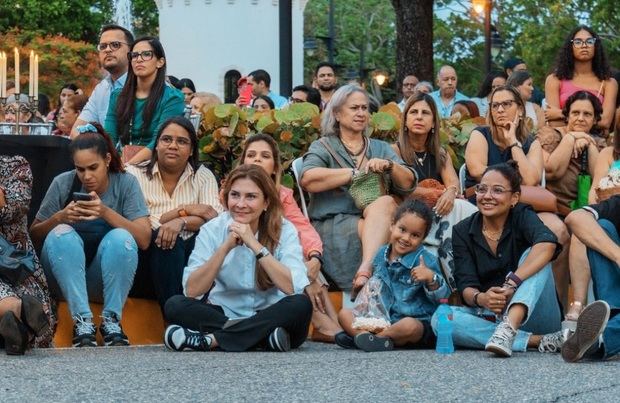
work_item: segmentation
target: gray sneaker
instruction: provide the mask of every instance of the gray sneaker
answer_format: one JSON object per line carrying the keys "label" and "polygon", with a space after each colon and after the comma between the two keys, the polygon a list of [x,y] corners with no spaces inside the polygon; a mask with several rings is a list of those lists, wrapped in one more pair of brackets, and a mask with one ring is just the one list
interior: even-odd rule
{"label": "gray sneaker", "polygon": [[517,332],[510,324],[505,316],[501,323],[497,327],[495,331],[485,346],[485,350],[493,353],[501,357],[510,357],[512,354],[512,346],[517,333]]}
{"label": "gray sneaker", "polygon": [[582,312],[578,319],[575,332],[567,339],[562,348],[562,358],[567,362],[575,362],[581,359],[599,341],[599,337],[604,330],[610,315],[610,308],[606,301],[595,301],[587,306]]}
{"label": "gray sneaker", "polygon": [[538,346],[538,351],[542,353],[556,353],[560,351],[565,340],[564,332],[565,331],[561,330],[556,332],[547,334],[543,336]]}

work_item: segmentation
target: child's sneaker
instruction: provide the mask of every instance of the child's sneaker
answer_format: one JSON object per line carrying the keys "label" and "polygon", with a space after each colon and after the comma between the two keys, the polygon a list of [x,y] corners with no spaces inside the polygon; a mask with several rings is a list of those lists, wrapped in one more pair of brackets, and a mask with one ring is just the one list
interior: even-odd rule
{"label": "child's sneaker", "polygon": [[354,336],[354,342],[356,347],[367,352],[388,351],[393,350],[393,342],[390,338],[377,336],[373,334],[369,333],[362,333]]}
{"label": "child's sneaker", "polygon": [[115,314],[112,313],[102,316],[102,322],[100,328],[100,332],[103,338],[105,346],[125,346],[129,345],[128,339],[126,335],[123,331],[118,319]]}
{"label": "child's sneaker", "polygon": [[92,318],[85,318],[80,315],[75,315],[74,320],[73,336],[72,343],[73,347],[96,347],[96,328],[92,321]]}
{"label": "child's sneaker", "polygon": [[497,327],[495,331],[485,346],[485,350],[502,357],[510,357],[512,354],[512,346],[517,333],[517,332],[508,321],[508,317],[504,317],[501,323]]}

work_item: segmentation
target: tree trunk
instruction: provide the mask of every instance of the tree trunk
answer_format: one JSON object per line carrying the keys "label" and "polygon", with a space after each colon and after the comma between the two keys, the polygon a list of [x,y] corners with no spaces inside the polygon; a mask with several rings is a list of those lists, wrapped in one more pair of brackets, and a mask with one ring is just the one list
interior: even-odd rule
{"label": "tree trunk", "polygon": [[433,64],[433,6],[434,0],[391,0],[396,14],[396,74],[399,89],[405,76],[412,73],[420,80],[434,81]]}

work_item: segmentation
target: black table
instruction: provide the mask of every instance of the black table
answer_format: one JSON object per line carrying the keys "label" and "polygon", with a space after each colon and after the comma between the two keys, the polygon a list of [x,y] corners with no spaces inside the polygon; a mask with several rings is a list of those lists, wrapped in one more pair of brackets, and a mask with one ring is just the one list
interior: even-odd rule
{"label": "black table", "polygon": [[64,137],[56,136],[14,135],[0,135],[0,154],[12,156],[15,155],[20,155],[27,159],[31,167],[33,178],[32,198],[28,215],[28,221],[29,225],[33,221],[45,194],[54,177],[63,172],[68,171],[74,168],[73,161],[69,151],[69,147],[70,140]]}

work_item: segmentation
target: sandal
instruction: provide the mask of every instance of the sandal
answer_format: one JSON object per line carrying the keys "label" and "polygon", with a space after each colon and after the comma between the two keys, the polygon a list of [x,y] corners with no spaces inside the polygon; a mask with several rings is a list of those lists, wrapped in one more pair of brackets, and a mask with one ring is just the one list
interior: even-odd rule
{"label": "sandal", "polygon": [[[351,298],[351,302],[354,302],[359,292],[370,278],[373,275],[369,272],[365,271],[358,271],[354,277],[352,281]],[[360,286],[355,287],[356,280],[360,277],[364,277],[366,278],[366,282]]]}

